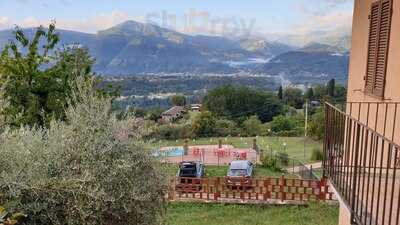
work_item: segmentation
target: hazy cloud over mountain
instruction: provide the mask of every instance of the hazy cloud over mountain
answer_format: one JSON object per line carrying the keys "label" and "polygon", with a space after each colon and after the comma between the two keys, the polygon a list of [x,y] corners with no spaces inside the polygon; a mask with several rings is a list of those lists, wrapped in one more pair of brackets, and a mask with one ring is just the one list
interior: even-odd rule
{"label": "hazy cloud over mountain", "polygon": [[[0,0],[0,29],[11,28],[17,25],[24,27],[28,27],[48,24],[52,20],[56,20],[59,28],[91,33],[111,27],[127,20],[134,20],[142,22],[151,21],[161,26],[171,28],[184,33],[197,33],[230,36],[234,34],[247,35],[261,33],[267,34],[272,33],[298,33],[303,34],[321,30],[330,30],[351,26],[351,18],[354,0],[284,0],[271,2],[263,0],[238,1],[233,3],[227,0],[214,1],[210,0],[199,1],[191,0],[186,1],[174,0],[167,1],[161,0],[138,1],[118,0],[109,1],[105,0],[20,0],[12,1]],[[12,13],[18,11],[18,14]]]}

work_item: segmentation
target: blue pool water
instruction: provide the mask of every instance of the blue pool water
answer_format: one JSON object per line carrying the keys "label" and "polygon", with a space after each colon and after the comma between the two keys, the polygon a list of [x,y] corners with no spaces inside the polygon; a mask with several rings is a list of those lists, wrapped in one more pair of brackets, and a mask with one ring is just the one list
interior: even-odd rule
{"label": "blue pool water", "polygon": [[172,148],[167,149],[169,150],[163,151],[157,151],[156,155],[158,156],[169,157],[175,157],[182,156],[184,154],[184,150],[183,147],[174,147]]}

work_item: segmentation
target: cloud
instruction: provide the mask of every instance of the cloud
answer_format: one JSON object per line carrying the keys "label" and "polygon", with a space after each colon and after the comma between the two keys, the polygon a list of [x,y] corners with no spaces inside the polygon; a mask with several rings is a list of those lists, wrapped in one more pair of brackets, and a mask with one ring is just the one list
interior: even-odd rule
{"label": "cloud", "polygon": [[8,28],[8,26],[10,22],[9,23],[9,18],[7,17],[1,17],[0,15],[0,29]]}
{"label": "cloud", "polygon": [[[115,10],[108,14],[100,14],[89,18],[83,19],[55,19],[57,28],[78,31],[89,33],[95,33],[99,30],[101,30],[109,28],[123,22],[127,20],[132,19],[143,21],[143,19],[138,17],[130,17],[126,12]],[[51,22],[52,22],[53,18],[43,19],[38,19],[34,17],[27,17],[21,20],[11,22],[8,18],[4,18],[0,17],[0,28],[12,28],[16,24],[21,27],[37,27],[41,25],[46,26]]]}
{"label": "cloud", "polygon": [[302,23],[297,24],[293,27],[296,32],[309,32],[313,30],[331,30],[340,28],[345,27],[351,27],[352,23],[352,19],[353,15],[352,11],[335,11],[326,14],[318,15],[311,15]]}
{"label": "cloud", "polygon": [[[294,6],[295,10],[296,10],[301,13],[308,16],[313,15],[323,15],[338,11],[339,6],[346,5],[346,4],[354,2],[354,0],[314,0],[312,1],[308,0],[306,1],[301,1],[297,2]],[[353,7],[348,7],[351,8]]]}
{"label": "cloud", "polygon": [[353,0],[324,0],[324,2],[328,4],[330,6],[337,6],[343,4],[345,4],[350,3],[355,1]]}

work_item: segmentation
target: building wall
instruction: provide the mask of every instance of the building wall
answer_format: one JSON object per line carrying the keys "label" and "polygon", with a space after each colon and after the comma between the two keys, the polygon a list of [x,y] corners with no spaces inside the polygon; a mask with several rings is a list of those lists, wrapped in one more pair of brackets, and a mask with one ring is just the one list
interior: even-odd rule
{"label": "building wall", "polygon": [[[384,99],[372,96],[364,93],[364,88],[365,84],[364,77],[366,73],[369,35],[369,17],[371,4],[378,0],[355,0],[351,49],[348,86],[348,102],[400,102],[400,0],[393,0],[393,10],[389,48],[386,81]],[[355,104],[351,106],[347,105],[347,112],[354,117],[386,137],[396,143],[400,143],[400,104],[397,109],[395,104],[390,105],[378,104]],[[341,203],[339,225],[346,225],[350,224],[350,211]],[[385,159],[388,152],[384,152]],[[364,150],[370,150],[369,148]]]}
{"label": "building wall", "polygon": [[[369,18],[371,4],[378,0],[355,0],[355,4],[353,21],[352,42],[350,57],[350,64],[348,86],[348,93],[347,102],[400,102],[400,9],[400,0],[393,0],[393,10],[389,48],[385,92],[384,99],[372,96],[364,93],[364,88],[365,84],[364,77],[366,73],[368,48],[369,28]],[[364,104],[360,106],[355,105],[351,110],[348,106],[347,112],[389,139],[393,139],[395,143],[400,143],[400,106],[393,104],[387,106],[383,104],[379,105],[370,105]]]}
{"label": "building wall", "polygon": [[[364,81],[364,77],[366,73],[368,45],[369,21],[368,17],[370,12],[370,7],[373,2],[378,0],[355,0],[355,4],[353,21],[352,44],[350,55],[350,67],[348,85],[348,101],[382,101],[378,98],[369,96],[363,93],[365,83]],[[385,91],[385,101],[400,101],[400,62],[399,64],[400,55],[400,0],[393,0],[393,11],[390,42],[389,47],[388,63],[386,88]]]}

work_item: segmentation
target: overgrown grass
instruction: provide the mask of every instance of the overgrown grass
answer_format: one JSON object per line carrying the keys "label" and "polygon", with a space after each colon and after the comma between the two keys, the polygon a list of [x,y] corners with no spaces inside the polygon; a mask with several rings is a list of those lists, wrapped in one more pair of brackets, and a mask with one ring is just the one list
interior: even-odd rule
{"label": "overgrown grass", "polygon": [[338,225],[338,207],[324,204],[312,204],[309,206],[266,206],[244,205],[205,204],[195,203],[172,203],[168,205],[167,214],[167,225],[247,225]]}
{"label": "overgrown grass", "polygon": [[[272,150],[277,152],[286,150],[289,155],[289,157],[303,160],[305,162],[311,162],[312,150],[316,148],[322,149],[322,143],[307,138],[306,140],[302,137],[258,137],[257,141],[259,148],[264,150],[267,154]],[[248,148],[252,147],[253,137],[244,138],[236,137],[229,137],[227,138],[204,138],[192,140],[188,141],[190,145],[203,145],[218,144],[218,139],[222,140],[224,144],[228,144],[238,148]],[[179,140],[175,141],[160,141],[153,144],[155,148],[170,146],[182,146],[184,141],[185,140]],[[305,150],[306,156],[304,160],[304,142],[305,144]],[[284,147],[284,143],[286,143],[286,147]]]}

